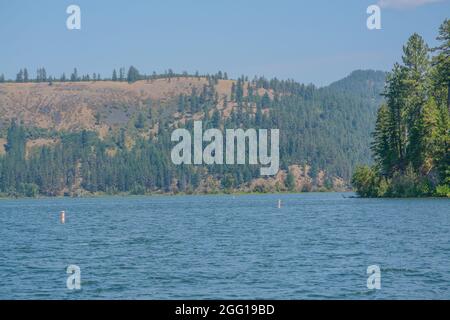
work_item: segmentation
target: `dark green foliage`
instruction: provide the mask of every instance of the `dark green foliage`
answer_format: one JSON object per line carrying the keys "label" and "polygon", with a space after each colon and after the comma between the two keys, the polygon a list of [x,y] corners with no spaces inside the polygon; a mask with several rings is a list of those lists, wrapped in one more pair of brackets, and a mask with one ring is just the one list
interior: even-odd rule
{"label": "dark green foliage", "polygon": [[102,115],[98,112],[97,111],[94,117],[95,119],[95,124],[98,125],[100,124],[101,116]]}
{"label": "dark green foliage", "polygon": [[46,82],[47,80],[47,74],[45,68],[38,68],[36,74],[36,82]]}
{"label": "dark green foliage", "polygon": [[143,129],[145,127],[146,119],[143,113],[139,113],[135,123],[135,127],[138,129]]}
{"label": "dark green foliage", "polygon": [[79,81],[78,73],[77,68],[74,68],[74,70],[72,74],[71,75],[70,79],[72,82]]}
{"label": "dark green foliage", "polygon": [[286,186],[289,191],[293,191],[295,188],[295,178],[293,174],[289,171],[286,178]]}
{"label": "dark green foliage", "polygon": [[23,71],[23,82],[28,82],[29,80],[29,76],[27,68],[26,67]]}
{"label": "dark green foliage", "polygon": [[444,80],[442,73],[447,71],[446,78],[450,77],[448,66],[450,58],[448,48],[450,36],[450,21],[446,20],[441,27],[438,39],[444,43],[434,51],[439,53],[430,60],[434,63],[430,64],[428,47],[420,36],[416,34],[412,35],[403,49],[403,65],[396,64],[388,77],[385,92],[386,104],[382,105],[378,112],[372,148],[376,164],[373,168],[362,168],[356,171],[353,177],[353,183],[357,191],[361,196],[370,197],[382,196],[403,197],[436,195],[447,196],[450,184],[450,156],[449,152],[450,134],[450,120],[448,104],[448,79]]}
{"label": "dark green foliage", "polygon": [[131,66],[128,71],[127,77],[127,81],[130,83],[132,83],[141,79],[141,77],[138,70],[135,67]]}
{"label": "dark green foliage", "polygon": [[17,72],[16,78],[16,82],[19,83],[24,82],[24,74],[22,69],[21,68],[18,74]]}

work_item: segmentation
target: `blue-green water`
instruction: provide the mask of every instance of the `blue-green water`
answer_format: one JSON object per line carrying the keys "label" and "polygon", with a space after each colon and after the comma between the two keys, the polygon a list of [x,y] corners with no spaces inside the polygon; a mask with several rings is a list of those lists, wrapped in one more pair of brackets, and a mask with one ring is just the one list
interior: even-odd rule
{"label": "blue-green water", "polygon": [[[342,194],[322,194],[281,195],[142,197],[114,197],[79,199],[0,200],[0,299],[254,299],[387,299],[450,299],[450,201],[443,199],[364,199],[344,198]],[[72,291],[66,288],[66,267],[72,264],[81,267],[81,291]],[[379,265],[381,269],[381,290],[367,289],[367,269],[368,265]],[[65,209],[67,217],[64,225],[59,222],[59,213]],[[282,209],[277,208],[277,199],[282,199]]]}

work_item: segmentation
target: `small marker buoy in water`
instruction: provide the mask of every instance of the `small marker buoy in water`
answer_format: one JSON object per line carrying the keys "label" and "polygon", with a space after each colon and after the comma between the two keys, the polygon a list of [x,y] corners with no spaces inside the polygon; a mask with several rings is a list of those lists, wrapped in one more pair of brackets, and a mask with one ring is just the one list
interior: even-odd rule
{"label": "small marker buoy in water", "polygon": [[278,209],[282,208],[281,207],[281,199],[279,199],[278,202]]}
{"label": "small marker buoy in water", "polygon": [[60,220],[63,225],[65,222],[65,211],[61,211],[60,214]]}

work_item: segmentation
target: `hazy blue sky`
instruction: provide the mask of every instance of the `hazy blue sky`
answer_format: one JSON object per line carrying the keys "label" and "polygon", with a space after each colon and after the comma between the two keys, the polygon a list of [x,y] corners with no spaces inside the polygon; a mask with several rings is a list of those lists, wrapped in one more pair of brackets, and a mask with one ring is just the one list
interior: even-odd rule
{"label": "hazy blue sky", "polygon": [[[182,1],[166,0],[155,1],[143,0],[114,1],[88,0],[28,0],[0,0],[0,73],[4,73],[7,77],[14,78],[19,68],[27,67],[34,78],[37,67],[45,66],[48,73],[59,77],[62,72],[69,74],[75,65],[81,73],[99,72],[104,76],[111,76],[111,69],[134,64],[141,72],[150,73],[154,70],[161,72],[169,68],[178,71],[213,73],[219,70],[227,71],[233,77],[243,74],[251,76],[256,75],[274,76],[323,85],[343,77],[355,69],[372,69],[389,70],[395,61],[400,60],[402,46],[410,34],[417,32],[423,36],[430,45],[434,45],[438,27],[446,17],[450,17],[450,0],[294,0],[290,1],[240,0],[186,0]],[[382,7],[382,30],[371,31],[366,28],[367,6],[378,2]],[[81,30],[67,30],[66,25],[66,7],[74,3],[81,7]]]}

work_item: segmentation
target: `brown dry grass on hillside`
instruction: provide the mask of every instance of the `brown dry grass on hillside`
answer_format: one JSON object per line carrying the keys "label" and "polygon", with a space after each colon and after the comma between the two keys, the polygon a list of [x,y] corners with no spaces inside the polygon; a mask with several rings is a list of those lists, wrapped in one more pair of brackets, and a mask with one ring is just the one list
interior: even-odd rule
{"label": "brown dry grass on hillside", "polygon": [[[182,93],[189,95],[194,87],[199,88],[208,83],[206,79],[190,78],[174,78],[170,79],[161,79],[150,81],[139,81],[131,84],[124,82],[115,82],[111,81],[64,83],[56,82],[51,85],[44,83],[8,83],[0,85],[0,110],[1,120],[8,121],[14,118],[24,122],[25,124],[43,128],[49,128],[59,130],[68,130],[87,129],[96,130],[95,116],[97,112],[109,112],[113,108],[126,108],[131,107],[137,110],[148,107],[148,101],[164,101],[175,97]],[[128,117],[128,112],[124,111]]]}
{"label": "brown dry grass on hillside", "polygon": [[[77,131],[83,129],[98,131],[102,139],[111,127],[118,126],[124,126],[138,113],[160,106],[164,108],[169,101],[174,101],[180,94],[191,95],[193,87],[199,92],[209,81],[205,78],[185,77],[138,81],[134,83],[106,81],[76,82],[55,82],[50,85],[46,83],[8,83],[0,84],[0,122],[7,123],[12,119],[16,119],[29,126],[58,130]],[[215,88],[219,97],[218,107],[223,117],[228,117],[232,111],[236,107],[236,103],[230,102],[232,84],[235,80],[219,80]],[[182,123],[186,121],[186,115],[179,115],[176,122]],[[200,113],[192,116],[193,119],[199,119],[204,115]],[[248,83],[244,83],[244,95],[247,95]],[[258,92],[261,96],[267,91],[259,88]],[[225,98],[228,102],[224,105]]]}
{"label": "brown dry grass on hillside", "polygon": [[60,141],[57,139],[49,139],[39,138],[37,139],[31,140],[27,140],[26,143],[26,157],[28,157],[32,151],[33,149],[38,148],[44,146],[52,146],[59,143]]}
{"label": "brown dry grass on hillside", "polygon": [[5,150],[4,146],[7,142],[7,140],[2,138],[0,138],[0,155],[1,155],[5,154]]}

